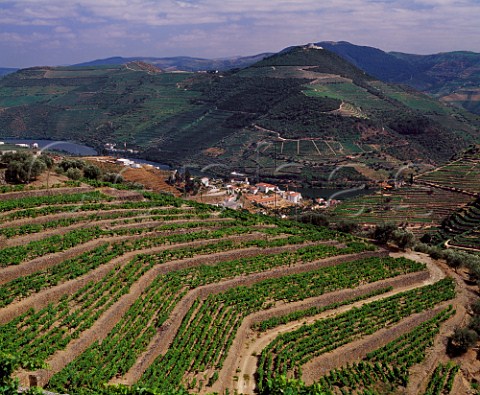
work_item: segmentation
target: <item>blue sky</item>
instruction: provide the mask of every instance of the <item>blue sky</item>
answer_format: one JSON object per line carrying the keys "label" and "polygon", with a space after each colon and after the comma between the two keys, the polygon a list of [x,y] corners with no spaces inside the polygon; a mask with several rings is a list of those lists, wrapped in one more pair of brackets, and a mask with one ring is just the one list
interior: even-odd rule
{"label": "blue sky", "polygon": [[320,41],[349,41],[355,44],[373,46],[385,50],[424,54],[456,50],[468,50],[480,52],[480,0],[208,0],[0,0],[0,67],[26,67],[38,65],[61,65],[114,56],[149,56],[158,57],[183,55],[213,58],[278,51],[288,46]]}

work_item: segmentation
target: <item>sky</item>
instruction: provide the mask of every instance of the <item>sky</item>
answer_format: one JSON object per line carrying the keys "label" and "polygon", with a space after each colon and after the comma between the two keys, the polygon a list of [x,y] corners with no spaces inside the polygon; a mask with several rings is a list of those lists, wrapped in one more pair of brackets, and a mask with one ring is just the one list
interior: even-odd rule
{"label": "sky", "polygon": [[252,55],[265,52],[276,52],[286,47],[321,41],[348,41],[354,44],[372,46],[387,51],[427,54],[457,50],[480,51],[480,0],[172,0],[0,0],[0,67],[25,67],[49,65],[65,65],[114,56],[149,56],[153,57],[188,56],[211,58]]}

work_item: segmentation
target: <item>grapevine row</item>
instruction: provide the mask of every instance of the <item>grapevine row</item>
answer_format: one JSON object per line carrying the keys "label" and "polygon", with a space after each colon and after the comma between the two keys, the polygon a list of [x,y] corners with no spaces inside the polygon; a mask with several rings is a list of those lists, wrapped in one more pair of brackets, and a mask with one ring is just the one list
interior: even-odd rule
{"label": "grapevine row", "polygon": [[[217,295],[211,295],[204,301],[198,301],[199,311],[191,310],[192,319],[185,318],[168,352],[162,356],[147,370],[142,378],[142,383],[165,390],[179,387],[185,374],[212,368],[220,369],[236,334],[237,329],[245,316],[254,312],[269,308],[279,301],[291,302],[319,295],[339,289],[352,288],[364,282],[372,282],[406,272],[422,270],[425,266],[416,262],[390,258],[368,258],[324,268],[310,272],[266,280],[248,287],[241,286]],[[223,317],[229,318],[211,325],[211,317],[215,312],[221,312]],[[156,377],[163,377],[163,383],[157,383]],[[204,357],[202,353],[206,350],[212,350]]]}
{"label": "grapevine row", "polygon": [[432,308],[436,304],[453,298],[455,294],[453,279],[447,278],[432,285],[394,295],[379,301],[375,301],[358,308],[352,309],[333,318],[320,320],[313,324],[303,326],[299,329],[279,336],[263,351],[259,363],[258,371],[260,388],[264,387],[266,380],[271,379],[274,375],[285,374],[292,370],[298,374],[299,368],[307,362],[319,355],[332,350],[363,336],[369,335],[386,326],[391,326],[411,314]]}
{"label": "grapevine row", "polygon": [[[95,387],[117,375],[124,374],[135,361],[139,354],[143,352],[155,333],[155,328],[161,326],[167,318],[171,307],[172,299],[177,303],[186,291],[195,287],[238,275],[265,270],[267,263],[257,262],[252,257],[250,265],[242,265],[238,263],[245,260],[236,260],[219,264],[186,269],[159,276],[153,283],[145,295],[151,293],[156,295],[155,303],[149,304],[145,302],[147,296],[142,297],[140,304],[135,303],[114,329],[101,344],[95,344],[81,356],[52,378],[50,382],[51,388],[60,389],[65,382],[79,384],[89,381]],[[229,337],[233,336],[241,318],[235,311],[229,314],[227,310],[223,316],[225,325],[219,326]],[[281,262],[276,255],[263,257],[264,260],[270,259],[271,265],[287,264],[293,254],[302,255],[306,257],[310,256],[313,252],[309,246],[285,255],[286,262]],[[91,363],[93,357],[97,367],[94,374],[90,372],[88,381],[85,377],[85,367]],[[332,246],[316,246],[317,254],[324,255]],[[145,324],[140,327],[135,323],[139,314],[144,318]],[[261,291],[263,295],[272,287],[266,281]],[[222,352],[222,344],[219,344],[218,350],[214,348],[208,348],[217,354]],[[308,279],[312,273],[301,276],[292,277]],[[233,329],[229,322],[232,318],[236,323]],[[217,340],[222,343],[223,336],[218,335]],[[276,290],[281,293],[282,286],[278,285]],[[344,272],[348,271],[349,265],[344,265]],[[258,294],[251,297],[258,300]],[[167,285],[173,288],[162,289]],[[122,358],[121,355],[128,355],[128,358]],[[226,332],[225,328],[231,329],[231,332]],[[162,287],[161,292],[156,288]],[[111,344],[118,344],[115,348]],[[110,361],[117,361],[114,365]]]}

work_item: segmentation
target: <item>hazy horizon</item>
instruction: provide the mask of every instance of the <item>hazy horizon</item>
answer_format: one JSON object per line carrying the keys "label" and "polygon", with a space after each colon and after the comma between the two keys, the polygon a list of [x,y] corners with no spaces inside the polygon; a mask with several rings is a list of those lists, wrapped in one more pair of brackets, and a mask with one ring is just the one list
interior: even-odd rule
{"label": "hazy horizon", "polygon": [[476,0],[449,1],[445,0],[341,0],[321,3],[313,0],[279,0],[266,3],[249,0],[222,1],[218,0],[80,0],[67,3],[61,0],[5,0],[0,2],[0,50],[2,54],[0,67],[27,67],[45,65],[67,65],[116,56],[129,57],[159,57],[188,56],[212,59],[236,56],[248,56],[266,52],[276,52],[289,46],[321,41],[347,41],[357,45],[365,45],[389,51],[423,54],[465,50],[480,52],[479,28],[480,3]]}

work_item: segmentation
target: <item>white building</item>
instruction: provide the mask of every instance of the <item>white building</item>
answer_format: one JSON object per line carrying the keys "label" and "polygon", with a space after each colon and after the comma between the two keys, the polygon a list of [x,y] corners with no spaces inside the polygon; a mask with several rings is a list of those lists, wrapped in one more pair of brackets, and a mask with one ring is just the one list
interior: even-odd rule
{"label": "white building", "polygon": [[275,191],[276,188],[278,188],[274,185],[266,183],[257,183],[256,186],[260,192],[265,193],[267,193],[271,191]]}
{"label": "white building", "polygon": [[302,199],[302,195],[298,192],[292,191],[288,191],[284,193],[284,197],[286,200],[295,204],[299,204]]}
{"label": "white building", "polygon": [[127,167],[133,167],[135,164],[135,162],[129,159],[120,158],[116,160],[116,163]]}

